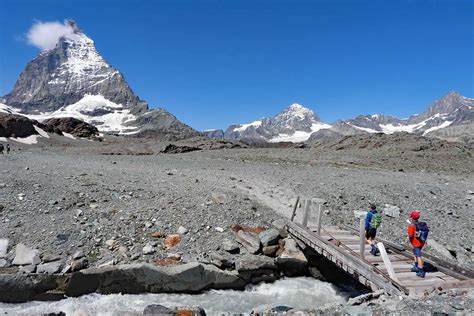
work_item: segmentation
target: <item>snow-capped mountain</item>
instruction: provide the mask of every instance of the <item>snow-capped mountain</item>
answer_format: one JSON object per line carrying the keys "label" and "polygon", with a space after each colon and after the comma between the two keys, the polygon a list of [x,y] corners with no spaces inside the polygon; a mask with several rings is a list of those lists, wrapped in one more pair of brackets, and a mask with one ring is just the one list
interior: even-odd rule
{"label": "snow-capped mountain", "polygon": [[313,141],[347,135],[378,133],[391,134],[397,132],[404,132],[413,133],[425,136],[442,137],[453,139],[458,135],[464,138],[474,129],[474,100],[463,96],[456,92],[451,93],[436,101],[421,114],[411,116],[407,119],[401,119],[392,116],[379,114],[367,115],[361,115],[351,119],[338,121],[330,125],[322,122],[313,111],[298,104],[293,104],[274,117],[260,119],[250,123],[231,125],[224,134],[224,138],[239,140],[255,143],[262,142],[296,142]]}
{"label": "snow-capped mountain", "polygon": [[19,114],[41,121],[53,117],[74,117],[95,125],[102,132],[141,136],[166,136],[172,138],[183,138],[196,135],[196,131],[179,121],[164,109],[149,110],[147,103],[139,99],[134,93],[121,73],[113,67],[97,52],[93,40],[83,33],[74,21],[66,21],[67,25],[74,31],[60,38],[54,49],[42,51],[38,56],[29,63],[19,77],[12,91],[0,100]]}
{"label": "snow-capped mountain", "polygon": [[343,121],[339,121],[333,126],[333,130],[344,135],[355,133],[359,130],[359,133],[382,133],[391,134],[395,132],[404,132],[420,134],[425,136],[437,130],[451,126],[474,123],[474,99],[467,98],[462,96],[456,92],[450,92],[449,94],[436,101],[421,114],[411,116],[407,119],[400,119],[395,117],[382,115],[373,115],[359,116],[353,119]]}
{"label": "snow-capped mountain", "polygon": [[319,130],[330,128],[331,126],[321,122],[318,116],[311,110],[299,104],[294,103],[275,116],[268,118],[263,118],[247,124],[238,124],[230,126],[224,133],[224,137],[228,139],[241,140],[252,142],[300,142],[305,141],[309,138],[311,134]]}

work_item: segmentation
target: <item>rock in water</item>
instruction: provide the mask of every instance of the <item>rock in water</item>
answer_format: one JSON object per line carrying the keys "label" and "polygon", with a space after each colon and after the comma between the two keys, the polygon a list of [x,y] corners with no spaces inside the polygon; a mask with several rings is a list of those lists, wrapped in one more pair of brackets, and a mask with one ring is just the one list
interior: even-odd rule
{"label": "rock in water", "polygon": [[157,267],[151,264],[143,263],[139,264],[119,265],[116,266],[85,270],[72,274],[66,290],[66,295],[71,296],[78,296],[94,292],[103,293],[135,293],[149,291],[147,292],[159,293],[166,292],[171,293],[175,292],[197,293],[208,288],[221,289],[243,289],[246,284],[245,280],[239,277],[236,272],[226,271],[220,269],[212,265],[194,262],[186,264],[163,267]]}
{"label": "rock in water", "polygon": [[235,267],[240,277],[251,282],[251,283],[256,284],[263,281],[266,282],[270,282],[274,281],[279,278],[279,272],[277,272],[277,267],[273,258],[271,258],[264,256],[247,254],[236,257],[238,258],[235,261]]}
{"label": "rock in water", "polygon": [[175,315],[175,311],[174,310],[161,305],[153,304],[154,305],[150,305],[146,306],[143,312],[144,315],[164,315],[162,316],[169,315]]}
{"label": "rock in water", "polygon": [[41,262],[38,249],[31,249],[26,246],[26,245],[19,243],[21,244],[17,244],[15,253],[15,257],[12,263],[14,265],[37,265]]}
{"label": "rock in water", "polygon": [[249,253],[254,254],[258,253],[260,249],[260,240],[258,237],[258,235],[253,233],[247,232],[241,230],[237,232],[236,236],[237,240]]}

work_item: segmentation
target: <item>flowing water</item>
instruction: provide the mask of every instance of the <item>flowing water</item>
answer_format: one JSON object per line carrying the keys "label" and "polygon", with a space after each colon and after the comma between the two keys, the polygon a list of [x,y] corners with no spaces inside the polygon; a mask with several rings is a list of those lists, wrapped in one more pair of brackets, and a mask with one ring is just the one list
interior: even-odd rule
{"label": "flowing water", "polygon": [[146,306],[152,304],[160,304],[167,307],[180,306],[200,306],[206,311],[207,315],[217,315],[238,313],[249,314],[253,309],[260,310],[281,305],[290,306],[296,309],[307,309],[316,308],[325,304],[336,302],[344,302],[350,293],[340,291],[330,283],[323,282],[312,278],[302,277],[298,278],[282,279],[272,283],[262,283],[248,288],[244,291],[224,290],[212,290],[198,295],[180,294],[151,294],[129,295],[114,294],[108,295],[91,294],[77,298],[69,298],[53,302],[36,301],[20,304],[0,304],[0,313],[8,315],[35,315],[45,313],[62,311],[69,315],[117,315],[127,313],[142,313]]}

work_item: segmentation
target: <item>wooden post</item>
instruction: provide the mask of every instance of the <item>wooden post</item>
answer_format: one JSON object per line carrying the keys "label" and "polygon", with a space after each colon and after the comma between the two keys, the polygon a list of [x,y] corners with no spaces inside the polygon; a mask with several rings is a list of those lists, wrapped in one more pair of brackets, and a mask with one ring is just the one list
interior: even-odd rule
{"label": "wooden post", "polygon": [[360,220],[359,230],[360,246],[360,256],[363,260],[365,257],[365,246],[366,242],[365,235],[365,221],[362,217]]}
{"label": "wooden post", "polygon": [[305,202],[305,209],[303,218],[302,222],[302,226],[305,228],[307,228],[311,209],[311,201],[310,199],[306,199]]}
{"label": "wooden post", "polygon": [[319,235],[320,235],[321,231],[322,221],[322,206],[326,201],[322,199],[317,198],[313,198],[312,201],[312,203],[318,204],[317,216],[316,217],[316,230]]}
{"label": "wooden post", "polygon": [[296,202],[294,206],[293,211],[291,218],[291,221],[293,221],[296,215],[297,208],[299,204],[300,197],[298,195],[296,201]]}
{"label": "wooden post", "polygon": [[320,235],[321,231],[322,221],[322,204],[318,204],[318,207],[316,219],[316,230],[319,235]]}
{"label": "wooden post", "polygon": [[382,257],[384,264],[391,279],[395,280],[396,282],[400,282],[399,281],[396,276],[395,272],[391,263],[389,259],[388,255],[384,246],[382,242],[376,243]]}

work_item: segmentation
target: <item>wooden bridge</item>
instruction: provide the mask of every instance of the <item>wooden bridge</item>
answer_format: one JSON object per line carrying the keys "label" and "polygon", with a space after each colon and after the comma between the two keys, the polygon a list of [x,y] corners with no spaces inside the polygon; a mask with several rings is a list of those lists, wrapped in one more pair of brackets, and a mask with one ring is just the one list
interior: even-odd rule
{"label": "wooden bridge", "polygon": [[466,288],[474,288],[474,271],[461,268],[428,254],[424,254],[424,261],[434,268],[432,272],[427,272],[425,278],[418,278],[415,273],[410,271],[413,265],[413,254],[410,248],[376,237],[381,254],[374,257],[366,246],[363,218],[358,229],[346,226],[321,226],[322,213],[321,206],[324,201],[319,199],[312,199],[313,204],[319,204],[316,214],[315,222],[308,225],[312,201],[306,200],[304,214],[302,214],[300,223],[295,222],[296,204],[291,220],[286,221],[289,234],[332,262],[365,286],[373,290],[384,289],[387,293],[396,295],[403,294],[409,295],[418,292],[430,291],[435,289]]}

